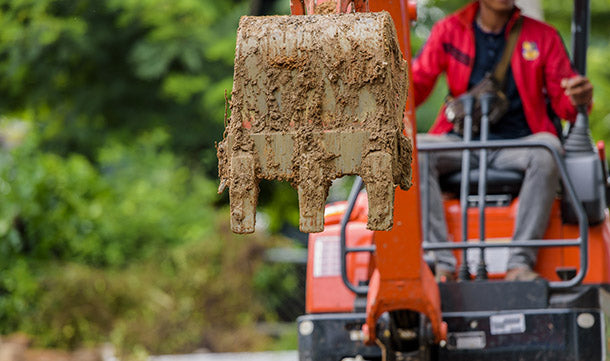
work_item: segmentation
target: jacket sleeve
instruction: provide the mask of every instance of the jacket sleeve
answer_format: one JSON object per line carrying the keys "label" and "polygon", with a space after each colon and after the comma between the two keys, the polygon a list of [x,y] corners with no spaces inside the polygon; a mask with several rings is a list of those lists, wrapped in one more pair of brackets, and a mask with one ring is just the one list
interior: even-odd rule
{"label": "jacket sleeve", "polygon": [[412,72],[412,78],[414,89],[414,97],[416,106],[422,103],[429,95],[432,90],[439,75],[446,70],[446,55],[442,47],[442,40],[443,32],[441,27],[438,23],[432,29],[430,36],[418,55],[413,61]]}
{"label": "jacket sleeve", "polygon": [[577,109],[572,104],[568,96],[564,95],[564,90],[561,86],[561,79],[573,77],[577,74],[572,67],[564,45],[560,36],[556,31],[553,31],[550,37],[549,46],[546,56],[544,69],[545,85],[553,109],[560,118],[573,122],[577,114]]}

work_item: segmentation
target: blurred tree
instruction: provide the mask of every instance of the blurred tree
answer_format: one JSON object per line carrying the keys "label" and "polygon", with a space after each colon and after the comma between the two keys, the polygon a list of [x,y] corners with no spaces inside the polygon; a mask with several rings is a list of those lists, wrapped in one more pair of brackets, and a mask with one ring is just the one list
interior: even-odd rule
{"label": "blurred tree", "polygon": [[272,15],[277,5],[278,0],[251,0],[250,5],[250,15],[260,16],[261,15]]}
{"label": "blurred tree", "polygon": [[231,89],[235,31],[239,17],[248,8],[245,1],[185,0],[170,1],[160,0],[99,1],[95,0],[38,0],[10,1],[2,0],[0,6],[0,63],[0,113],[17,115],[43,123],[46,148],[62,154],[78,152],[92,159],[96,151],[110,136],[127,141],[151,127],[163,126],[171,133],[171,147],[197,160],[202,159],[209,174],[215,174],[215,157],[214,142],[222,137],[224,92]]}

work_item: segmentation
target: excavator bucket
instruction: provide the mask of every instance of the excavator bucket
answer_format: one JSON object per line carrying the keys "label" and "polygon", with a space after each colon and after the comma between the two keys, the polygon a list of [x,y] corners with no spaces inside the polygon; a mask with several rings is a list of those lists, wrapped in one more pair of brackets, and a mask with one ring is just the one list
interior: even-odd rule
{"label": "excavator bucket", "polygon": [[238,28],[230,118],[226,127],[225,137],[218,146],[220,191],[229,186],[232,230],[237,233],[250,233],[254,231],[259,179],[288,180],[298,191],[301,232],[319,232],[323,230],[325,203],[331,181],[344,175],[360,175],[365,182],[369,201],[369,229],[386,231],[392,227],[394,195],[396,184],[407,190],[411,184],[411,140],[404,135],[403,118],[406,100],[407,84],[406,63],[403,59],[392,20],[388,12],[322,15],[243,17]]}

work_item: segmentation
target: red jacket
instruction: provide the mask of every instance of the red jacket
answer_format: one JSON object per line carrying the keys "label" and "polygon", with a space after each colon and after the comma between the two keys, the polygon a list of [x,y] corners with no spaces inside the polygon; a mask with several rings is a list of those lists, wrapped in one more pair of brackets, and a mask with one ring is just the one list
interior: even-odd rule
{"label": "red jacket", "polygon": [[[544,132],[557,133],[547,113],[546,98],[550,99],[551,105],[556,114],[563,119],[573,121],[578,113],[560,86],[561,79],[577,75],[572,67],[561,38],[555,29],[545,23],[523,16],[522,29],[511,59],[511,66],[515,82],[522,101],[524,113],[532,133]],[[479,7],[479,2],[473,2],[455,13],[443,19],[434,26],[427,42],[418,56],[413,62],[413,77],[415,102],[417,106],[424,101],[432,90],[438,76],[444,71],[447,75],[449,90],[452,96],[458,96],[466,91],[474,62],[475,50],[475,41],[473,23]],[[452,129],[452,124],[446,120],[444,106],[430,132],[438,134],[446,133]],[[506,26],[506,35],[521,14],[517,9]]]}

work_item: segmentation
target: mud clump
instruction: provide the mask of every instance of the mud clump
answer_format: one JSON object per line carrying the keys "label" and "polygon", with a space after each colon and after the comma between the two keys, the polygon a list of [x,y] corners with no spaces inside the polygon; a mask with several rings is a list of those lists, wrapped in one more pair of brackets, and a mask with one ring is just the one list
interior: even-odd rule
{"label": "mud clump", "polygon": [[411,140],[404,135],[403,118],[406,100],[407,84],[406,63],[402,57],[391,18],[387,12],[323,15],[255,17],[242,17],[238,29],[230,119],[226,127],[225,137],[218,146],[220,190],[229,185],[232,230],[237,233],[250,233],[254,231],[259,179],[287,180],[299,191],[300,229],[304,232],[319,232],[323,230],[324,207],[331,181],[344,175],[361,175],[366,185],[369,202],[368,228],[375,230],[387,230],[392,227],[394,191],[397,184],[407,190],[411,185]]}
{"label": "mud clump", "polygon": [[323,15],[326,14],[332,14],[336,12],[336,9],[337,5],[336,1],[330,0],[320,4],[315,5],[315,11],[314,9],[315,14]]}

